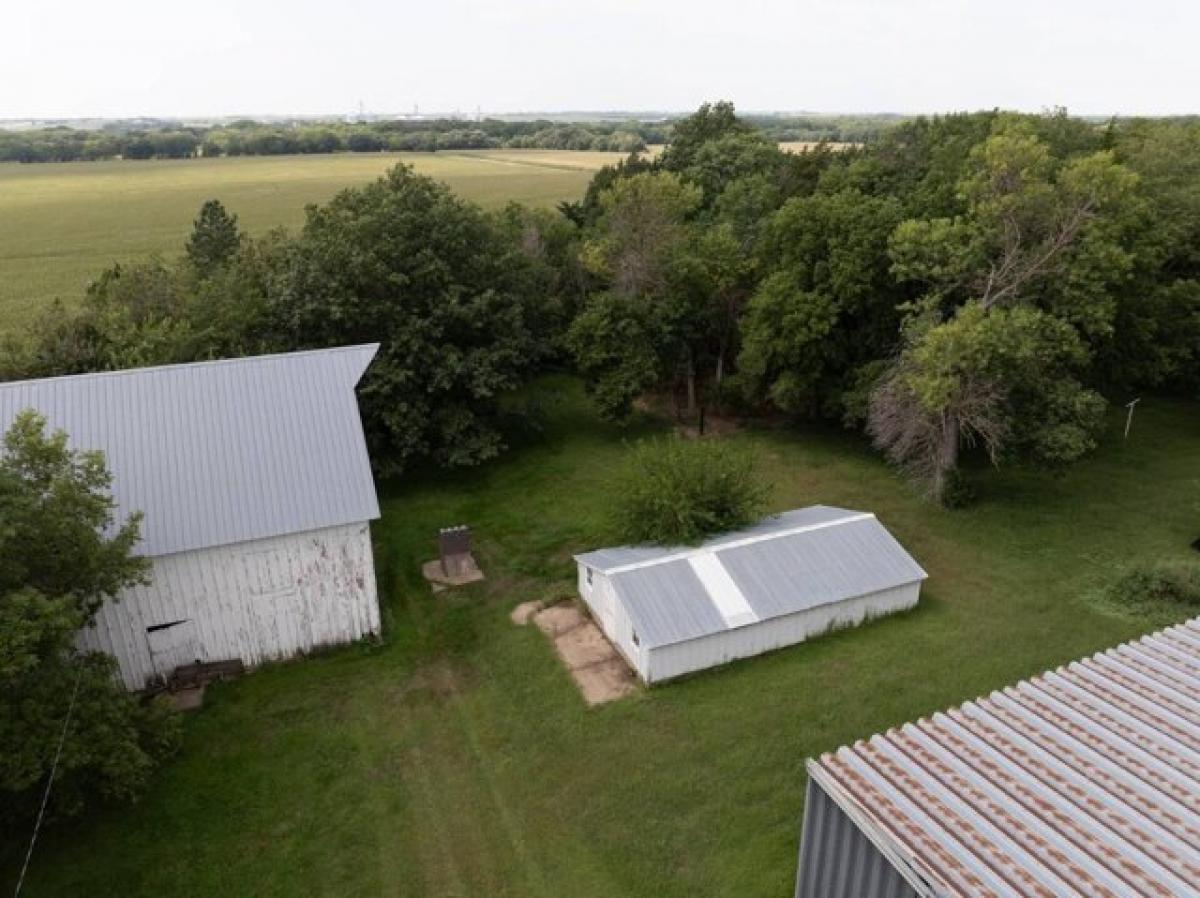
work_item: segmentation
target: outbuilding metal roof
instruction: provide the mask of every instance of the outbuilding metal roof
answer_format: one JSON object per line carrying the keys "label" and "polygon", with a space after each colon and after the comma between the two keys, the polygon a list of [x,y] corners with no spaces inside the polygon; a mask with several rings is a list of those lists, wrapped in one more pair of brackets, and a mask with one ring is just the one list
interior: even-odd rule
{"label": "outbuilding metal roof", "polygon": [[814,506],[782,513],[743,530],[713,538],[695,547],[618,547],[577,555],[576,560],[606,575],[626,609],[642,643],[650,647],[676,643],[925,579],[925,572],[872,514],[825,506]]}
{"label": "outbuilding metal roof", "polygon": [[139,553],[156,556],[374,519],[379,511],[354,389],[378,348],[376,344],[8,383],[0,383],[0,430],[6,430],[21,410],[33,407],[46,416],[50,427],[65,430],[73,448],[103,450],[111,473],[119,520],[137,509],[144,513]]}
{"label": "outbuilding metal roof", "polygon": [[1080,661],[942,714],[904,726],[809,762],[810,774],[924,896],[1076,898],[1192,898],[1200,894],[1200,618]]}

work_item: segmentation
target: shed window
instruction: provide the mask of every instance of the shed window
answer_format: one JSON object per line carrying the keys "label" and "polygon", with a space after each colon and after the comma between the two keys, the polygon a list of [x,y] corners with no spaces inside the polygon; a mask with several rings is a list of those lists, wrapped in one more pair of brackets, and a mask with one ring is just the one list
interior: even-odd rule
{"label": "shed window", "polygon": [[587,566],[586,571],[586,581],[588,586],[591,587],[593,583],[593,569]]}
{"label": "shed window", "polygon": [[640,646],[640,642],[636,630],[631,629],[631,633],[632,641],[635,646]]}

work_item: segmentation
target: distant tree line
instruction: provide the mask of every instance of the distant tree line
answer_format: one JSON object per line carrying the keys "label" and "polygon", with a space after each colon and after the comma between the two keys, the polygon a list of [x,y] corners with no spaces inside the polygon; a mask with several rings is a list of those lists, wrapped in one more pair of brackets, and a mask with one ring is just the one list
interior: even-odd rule
{"label": "distant tree line", "polygon": [[888,459],[939,501],[964,501],[963,458],[1060,468],[1097,445],[1107,404],[1136,390],[1200,391],[1200,124],[1190,121],[1089,122],[1057,113],[1038,115],[987,112],[906,120],[861,146],[790,153],[723,102],[672,123],[669,146],[656,160],[635,154],[598,172],[583,197],[553,212],[514,205],[489,213],[406,167],[309,210],[303,229],[250,239],[218,202],[205,206],[182,258],[115,266],[96,279],[80,311],[52,310],[0,357],[0,377],[42,376],[364,341],[384,344],[360,391],[367,433],[380,471],[396,474],[423,458],[449,465],[476,464],[502,451],[511,410],[502,400],[541,369],[567,366],[580,373],[603,416],[623,420],[647,393],[672,397],[679,415],[697,419],[705,408],[792,419],[829,419],[864,432]]}
{"label": "distant tree line", "polygon": [[[520,148],[638,153],[649,145],[669,142],[674,121],[648,122],[639,120],[576,122],[441,119],[437,120],[398,120],[356,123],[299,121],[285,124],[269,124],[248,120],[212,127],[181,127],[164,122],[151,127],[110,126],[97,130],[56,127],[0,132],[0,162],[50,162],[116,159],[176,159],[202,157],[401,151],[429,152],[471,149]],[[882,130],[899,120],[899,116],[797,116],[759,115],[744,120],[769,138],[778,141],[823,141],[861,143],[876,138]]]}
{"label": "distant tree line", "polygon": [[884,130],[912,117],[885,113],[881,114],[847,115],[810,115],[760,114],[744,115],[739,118],[760,131],[766,136],[780,142],[802,142],[865,143],[878,138]]}
{"label": "distant tree line", "polygon": [[91,131],[64,127],[0,131],[0,162],[51,162],[114,159],[152,159],[255,155],[318,154],[345,152],[419,151],[503,148],[527,148],[635,152],[645,149],[647,144],[665,141],[665,126],[634,121],[622,122],[558,123],[547,121],[512,122],[490,119],[473,122],[449,120],[403,120],[360,123],[295,123],[279,125],[247,121],[212,127],[163,127],[127,130],[117,127]]}

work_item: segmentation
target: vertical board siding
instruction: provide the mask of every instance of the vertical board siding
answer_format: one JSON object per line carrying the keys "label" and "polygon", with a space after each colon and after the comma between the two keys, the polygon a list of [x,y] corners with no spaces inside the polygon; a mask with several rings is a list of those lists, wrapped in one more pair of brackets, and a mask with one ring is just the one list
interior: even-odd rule
{"label": "vertical board siding", "polygon": [[117,658],[123,683],[131,690],[140,689],[171,671],[155,670],[146,628],[178,621],[188,621],[201,661],[240,659],[249,666],[355,640],[380,631],[380,620],[368,523],[364,522],[153,558],[152,584],[125,590],[115,602],[104,603],[92,627],[82,630],[77,641],[80,648],[106,652]]}
{"label": "vertical board siding", "polygon": [[795,644],[838,628],[857,625],[867,620],[913,607],[918,603],[920,581],[889,589],[728,630],[691,640],[647,649],[645,670],[639,671],[647,683],[657,682]]}
{"label": "vertical board siding", "polygon": [[919,894],[888,861],[868,838],[811,777],[808,783],[795,898],[921,898]]}

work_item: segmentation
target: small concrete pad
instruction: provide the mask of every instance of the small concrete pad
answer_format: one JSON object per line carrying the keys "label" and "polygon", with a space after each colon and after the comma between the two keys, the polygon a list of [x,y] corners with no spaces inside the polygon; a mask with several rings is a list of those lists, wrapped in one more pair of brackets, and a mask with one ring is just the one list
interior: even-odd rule
{"label": "small concrete pad", "polygon": [[570,671],[611,660],[615,654],[613,647],[594,624],[587,623],[561,634],[555,638],[555,648]]}
{"label": "small concrete pad", "polygon": [[577,606],[570,603],[560,603],[536,612],[531,619],[552,640],[556,652],[590,706],[618,699],[637,690],[637,682],[634,674],[594,621]]}
{"label": "small concrete pad", "polygon": [[510,615],[512,622],[519,626],[525,626],[543,607],[542,601],[529,601],[520,604],[514,608]]}
{"label": "small concrete pad", "polygon": [[540,629],[552,638],[586,623],[588,619],[584,613],[575,605],[568,603],[561,603],[544,609],[534,617],[534,621]]}
{"label": "small concrete pad", "polygon": [[477,568],[471,569],[458,576],[451,576],[447,575],[440,559],[435,559],[422,564],[423,577],[431,584],[434,593],[440,592],[447,588],[481,581],[485,579],[483,572]]}
{"label": "small concrete pad", "polygon": [[586,702],[591,706],[619,699],[636,691],[637,687],[636,679],[622,659],[616,657],[604,662],[575,670],[571,672]]}

